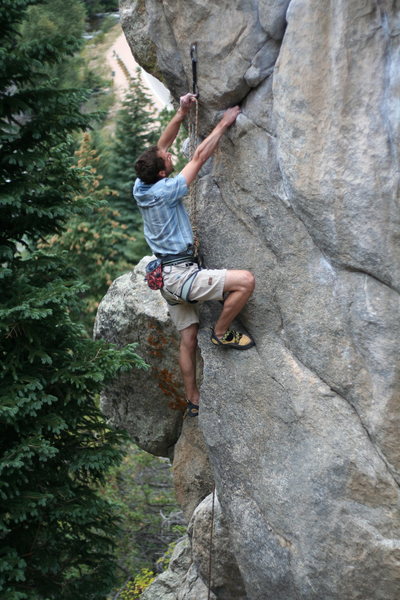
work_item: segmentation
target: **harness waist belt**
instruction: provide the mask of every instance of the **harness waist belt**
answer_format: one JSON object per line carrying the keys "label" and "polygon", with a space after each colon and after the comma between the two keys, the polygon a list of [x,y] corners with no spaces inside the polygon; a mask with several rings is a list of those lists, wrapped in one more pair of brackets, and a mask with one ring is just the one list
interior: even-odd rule
{"label": "harness waist belt", "polygon": [[161,257],[161,262],[163,266],[179,264],[185,262],[198,263],[198,262],[197,258],[192,255],[184,254],[180,254],[176,255],[169,255]]}

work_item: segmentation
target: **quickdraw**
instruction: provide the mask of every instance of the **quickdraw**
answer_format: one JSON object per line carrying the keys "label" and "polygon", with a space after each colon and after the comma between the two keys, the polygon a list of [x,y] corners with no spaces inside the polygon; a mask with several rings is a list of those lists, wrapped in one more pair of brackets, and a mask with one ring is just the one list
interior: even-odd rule
{"label": "quickdraw", "polygon": [[192,89],[193,94],[195,94],[196,98],[199,98],[199,91],[197,83],[197,44],[196,42],[191,45],[190,53],[192,64],[192,80],[193,84]]}

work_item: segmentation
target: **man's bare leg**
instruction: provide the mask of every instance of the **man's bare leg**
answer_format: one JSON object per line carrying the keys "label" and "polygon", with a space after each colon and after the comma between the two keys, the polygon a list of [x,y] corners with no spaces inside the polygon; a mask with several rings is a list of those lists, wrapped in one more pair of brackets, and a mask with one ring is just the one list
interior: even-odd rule
{"label": "man's bare leg", "polygon": [[198,324],[193,324],[188,327],[180,331],[181,338],[180,345],[179,363],[182,375],[186,398],[188,400],[195,405],[199,405],[199,392],[196,381],[196,364],[197,344]]}
{"label": "man's bare leg", "polygon": [[214,327],[215,335],[220,338],[225,334],[231,323],[244,307],[254,290],[255,284],[255,278],[251,272],[243,270],[227,270],[224,285],[224,292],[229,292],[224,304],[221,314]]}

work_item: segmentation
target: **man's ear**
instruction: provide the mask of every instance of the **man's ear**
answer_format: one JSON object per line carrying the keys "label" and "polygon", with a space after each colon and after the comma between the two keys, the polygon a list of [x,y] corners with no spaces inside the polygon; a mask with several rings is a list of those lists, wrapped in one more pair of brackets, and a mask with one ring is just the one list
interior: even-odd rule
{"label": "man's ear", "polygon": [[160,178],[164,178],[167,177],[166,171],[164,170],[160,171],[159,170],[158,174]]}

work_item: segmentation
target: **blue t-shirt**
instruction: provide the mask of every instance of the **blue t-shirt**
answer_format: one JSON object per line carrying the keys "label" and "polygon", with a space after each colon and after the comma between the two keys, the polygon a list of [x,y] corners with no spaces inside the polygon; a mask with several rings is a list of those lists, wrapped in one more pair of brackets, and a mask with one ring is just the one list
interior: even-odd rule
{"label": "blue t-shirt", "polygon": [[133,194],[143,218],[145,238],[153,253],[162,255],[184,253],[189,245],[193,244],[193,234],[188,214],[182,202],[182,198],[189,192],[184,175],[180,174],[175,177],[162,179],[153,184],[146,184],[138,178],[134,183]]}

